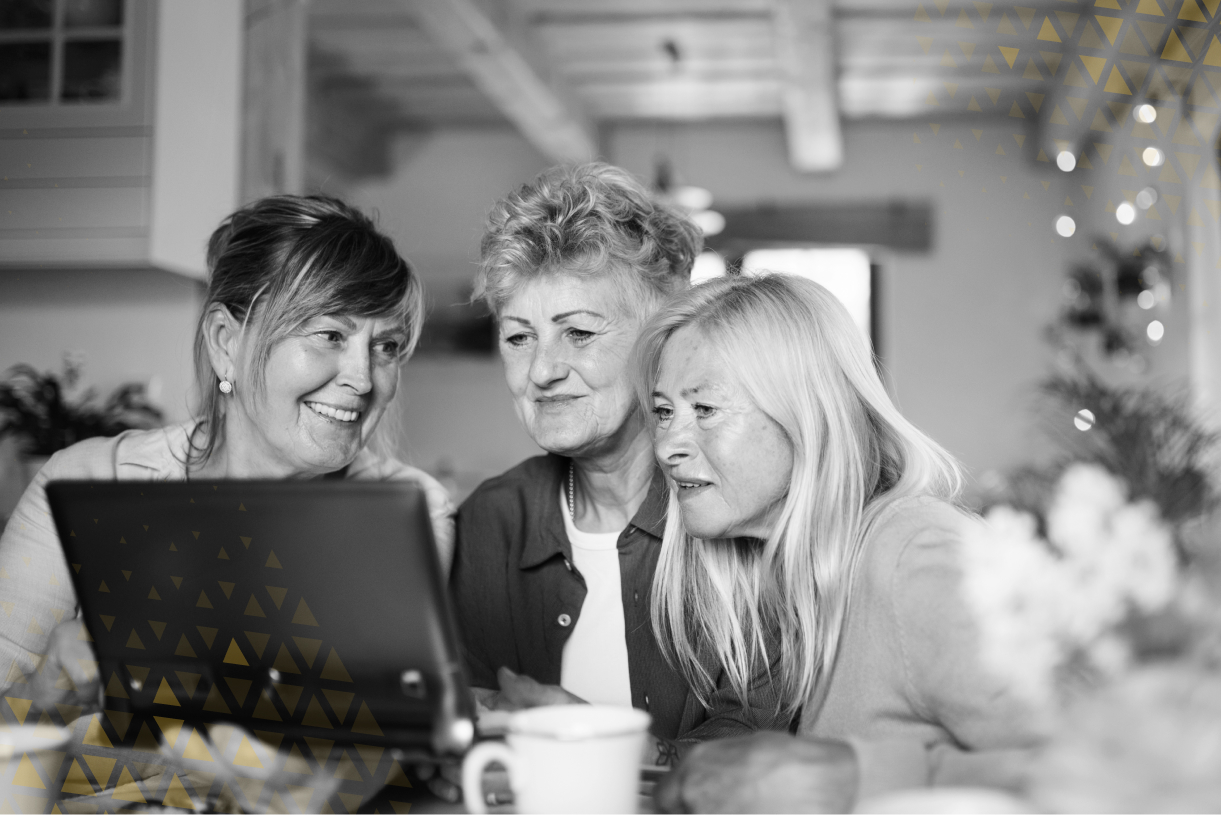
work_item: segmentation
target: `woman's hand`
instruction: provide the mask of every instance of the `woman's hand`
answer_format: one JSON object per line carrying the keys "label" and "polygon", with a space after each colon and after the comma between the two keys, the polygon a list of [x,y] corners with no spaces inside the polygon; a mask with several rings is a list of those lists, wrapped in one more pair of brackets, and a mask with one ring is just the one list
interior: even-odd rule
{"label": "woman's hand", "polygon": [[775,732],[761,732],[751,735],[708,742],[695,746],[680,765],[658,782],[653,796],[661,812],[741,813],[764,812],[846,812],[851,810],[857,792],[858,772],[856,757],[851,747],[843,742],[801,738]]}
{"label": "woman's hand", "polygon": [[506,667],[501,667],[498,672],[499,693],[483,702],[492,710],[516,710],[547,705],[586,704],[586,701],[570,693],[557,685],[548,685],[540,683],[528,676],[516,674]]}
{"label": "woman's hand", "polygon": [[65,704],[82,707],[85,714],[101,708],[101,689],[96,658],[87,640],[83,622],[78,617],[61,623],[53,629],[47,643],[47,650],[38,668],[29,680],[34,703],[37,707],[48,708],[55,704]]}

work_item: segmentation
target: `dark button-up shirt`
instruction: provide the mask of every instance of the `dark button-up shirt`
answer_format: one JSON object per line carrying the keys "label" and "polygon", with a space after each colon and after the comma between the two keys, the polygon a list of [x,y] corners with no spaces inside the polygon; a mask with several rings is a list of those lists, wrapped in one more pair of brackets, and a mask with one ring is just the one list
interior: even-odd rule
{"label": "dark button-up shirt", "polygon": [[[497,688],[496,670],[502,665],[547,684],[560,684],[563,647],[579,619],[586,593],[584,580],[574,567],[560,502],[561,489],[568,472],[569,459],[549,454],[529,459],[502,475],[484,482],[458,509],[457,542],[451,577],[451,590],[473,686]],[[750,695],[750,707],[744,707],[730,688],[721,683],[705,708],[680,674],[668,664],[654,636],[650,618],[651,585],[660,550],[668,497],[663,475],[656,471],[645,501],[617,541],[632,705],[651,713],[653,734],[667,740],[693,741],[766,729],[784,729],[789,723],[775,709],[775,696],[766,677],[757,682]]]}

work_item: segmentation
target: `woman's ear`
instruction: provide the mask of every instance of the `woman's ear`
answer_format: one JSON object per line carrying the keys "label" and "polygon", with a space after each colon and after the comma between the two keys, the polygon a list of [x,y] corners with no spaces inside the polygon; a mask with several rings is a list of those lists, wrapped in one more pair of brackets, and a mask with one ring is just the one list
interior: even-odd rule
{"label": "woman's ear", "polygon": [[233,381],[236,375],[241,336],[241,327],[238,322],[224,305],[216,304],[210,308],[204,319],[204,337],[211,366],[218,379]]}

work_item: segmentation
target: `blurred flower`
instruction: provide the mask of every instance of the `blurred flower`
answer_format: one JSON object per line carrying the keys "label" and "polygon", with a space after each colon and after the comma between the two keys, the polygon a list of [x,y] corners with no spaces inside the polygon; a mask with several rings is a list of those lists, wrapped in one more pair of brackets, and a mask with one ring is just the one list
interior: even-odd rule
{"label": "blurred flower", "polygon": [[1152,614],[1166,608],[1176,595],[1178,572],[1172,535],[1152,502],[1126,503],[1126,485],[1096,464],[1077,464],[1068,468],[1058,481],[1047,516],[1047,541],[1040,537],[1035,516],[1002,505],[994,508],[966,534],[964,594],[981,621],[983,662],[1035,704],[1045,705],[1056,697],[1058,672],[1072,664],[1088,667],[1103,675],[1115,675],[1129,665],[1133,650],[1118,628],[1135,613]]}
{"label": "blurred flower", "polygon": [[1050,542],[1069,558],[1095,558],[1106,544],[1109,531],[1107,527],[1110,515],[1123,505],[1126,498],[1124,484],[1100,467],[1086,464],[1078,464],[1070,466],[1061,477],[1052,505],[1048,513],[1048,535]]}
{"label": "blurred flower", "polygon": [[1035,517],[1006,507],[996,507],[987,514],[983,524],[973,524],[965,536],[966,578],[963,585],[969,606],[976,610],[982,625],[982,659],[990,669],[1013,682],[1016,691],[1038,704],[1046,703],[1051,693],[1053,673],[1061,658],[1061,650],[1055,635],[1065,614],[1063,588],[1058,585],[1063,579],[1058,564],[1047,548],[1038,542]]}

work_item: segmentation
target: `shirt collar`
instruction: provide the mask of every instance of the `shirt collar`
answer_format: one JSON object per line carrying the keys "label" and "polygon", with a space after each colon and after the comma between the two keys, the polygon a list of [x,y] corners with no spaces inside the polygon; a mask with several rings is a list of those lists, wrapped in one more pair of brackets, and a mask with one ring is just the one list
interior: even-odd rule
{"label": "shirt collar", "polygon": [[[565,532],[564,517],[557,496],[568,474],[571,459],[549,453],[546,460],[547,465],[537,483],[526,524],[526,539],[519,562],[519,568],[528,569],[538,565],[557,555],[571,560],[571,545]],[[641,530],[660,542],[665,525],[669,494],[662,471],[655,468],[646,498],[629,524]]]}
{"label": "shirt collar", "polygon": [[116,468],[136,468],[154,473],[154,479],[181,479],[186,477],[186,462],[189,449],[189,434],[195,423],[189,422],[141,431],[128,431],[121,435],[115,454]]}

